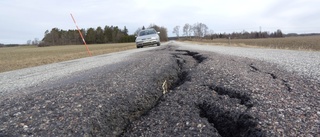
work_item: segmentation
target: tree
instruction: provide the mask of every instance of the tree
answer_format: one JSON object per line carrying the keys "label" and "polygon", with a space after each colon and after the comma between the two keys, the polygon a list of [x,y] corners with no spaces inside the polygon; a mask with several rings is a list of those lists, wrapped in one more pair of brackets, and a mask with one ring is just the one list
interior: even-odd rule
{"label": "tree", "polygon": [[138,34],[138,33],[143,29],[139,28],[135,31],[134,35],[137,36]]}
{"label": "tree", "polygon": [[33,41],[29,40],[27,41],[27,45],[31,45],[32,43],[31,42]]}
{"label": "tree", "polygon": [[215,31],[211,30],[209,32],[210,39],[213,40],[214,36],[214,32]]}
{"label": "tree", "polygon": [[281,30],[279,28],[275,33],[275,37],[283,37],[283,34]]}
{"label": "tree", "polygon": [[118,42],[119,38],[120,40],[119,36],[120,38],[119,32],[121,32],[118,27],[119,26],[115,26],[114,28],[113,26],[113,31],[112,35],[113,37],[113,41],[111,42],[115,43]]}
{"label": "tree", "polygon": [[103,29],[99,26],[100,27],[97,27],[96,32],[96,36],[95,39],[96,37],[95,43],[99,44],[104,43],[105,43],[104,38]]}
{"label": "tree", "polygon": [[[84,44],[84,42],[79,33],[77,30],[73,30],[75,31],[74,35],[79,35],[78,36],[78,40],[80,41],[80,44]],[[88,32],[84,29],[81,29],[80,31],[82,34],[84,39],[86,36],[86,32]],[[76,33],[77,34],[75,34],[75,33]]]}
{"label": "tree", "polygon": [[128,28],[127,30],[126,26],[124,26],[123,33],[125,36],[128,36]]}
{"label": "tree", "polygon": [[36,38],[32,41],[32,45],[38,45],[39,43],[39,42],[38,38]]}
{"label": "tree", "polygon": [[[122,42],[134,42],[135,38],[134,35],[128,35],[128,30],[125,26],[123,30],[122,30],[117,26],[106,26],[103,30],[100,26],[95,29],[93,28],[89,28],[88,30],[82,29],[80,30],[86,41],[89,44],[111,43],[111,42],[115,43]],[[44,34],[45,35],[41,42],[41,43],[38,41],[40,40],[27,42],[32,44],[32,42],[35,43],[40,43],[40,44],[39,47],[55,45],[63,45],[78,44],[82,44],[83,42],[78,32],[78,30],[61,30],[57,28],[53,28],[50,32],[47,29]]]}
{"label": "tree", "polygon": [[142,30],[145,30],[145,27],[143,25]]}
{"label": "tree", "polygon": [[[50,40],[51,42],[51,32],[50,34],[49,30],[46,30],[44,34],[44,38],[43,38],[41,43],[40,44],[42,45],[37,45],[41,47],[42,47],[51,45]],[[30,43],[31,45],[31,41],[30,39]]]}
{"label": "tree", "polygon": [[91,44],[97,43],[96,42],[96,33],[94,28],[89,28],[87,31],[85,39],[86,41],[86,43]]}
{"label": "tree", "polygon": [[173,32],[171,33],[175,33],[179,39],[179,32],[180,26],[176,26],[173,28]]}
{"label": "tree", "polygon": [[208,28],[205,24],[201,23],[195,23],[193,27],[194,35],[195,36],[200,38],[204,37],[207,33],[208,32]]}
{"label": "tree", "polygon": [[113,41],[112,32],[113,31],[112,28],[106,25],[104,29],[104,36],[105,40],[104,41],[108,43]]}
{"label": "tree", "polygon": [[160,28],[159,26],[154,24],[149,24],[151,25],[147,28],[153,28],[158,32],[160,32],[159,37],[160,35],[160,40],[163,41],[168,41],[167,30],[166,28],[161,26]]}
{"label": "tree", "polygon": [[188,29],[189,33],[190,38],[192,34],[194,28],[190,25],[189,26],[189,31]]}
{"label": "tree", "polygon": [[190,28],[192,27],[190,24],[186,23],[183,28],[183,35],[187,37],[191,36],[190,35],[190,32],[189,34],[190,30],[189,32]]}
{"label": "tree", "polygon": [[136,38],[135,35],[129,35],[127,36],[120,37],[122,38],[118,41],[121,43],[130,42],[134,42]]}
{"label": "tree", "polygon": [[[67,32],[67,36],[68,40],[67,41],[69,42],[65,43],[69,45],[77,44],[81,44],[83,43],[82,38],[81,38],[79,33],[78,30],[73,30],[69,29]],[[80,31],[85,38],[85,33],[86,33],[84,29],[81,29]]]}
{"label": "tree", "polygon": [[50,33],[51,34],[52,44],[53,45],[55,45],[59,43],[58,39],[59,41],[59,29],[57,28],[53,28]]}

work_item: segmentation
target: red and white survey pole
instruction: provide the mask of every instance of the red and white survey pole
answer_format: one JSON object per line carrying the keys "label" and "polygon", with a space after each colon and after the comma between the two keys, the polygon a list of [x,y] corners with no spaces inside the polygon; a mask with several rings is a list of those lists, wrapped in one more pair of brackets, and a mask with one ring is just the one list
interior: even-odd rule
{"label": "red and white survey pole", "polygon": [[72,18],[74,23],[75,23],[76,27],[77,28],[80,35],[85,46],[86,46],[86,50],[87,50],[89,56],[93,56],[92,55],[88,47],[82,34],[78,26],[77,25],[75,20],[72,14],[70,12],[70,14]]}

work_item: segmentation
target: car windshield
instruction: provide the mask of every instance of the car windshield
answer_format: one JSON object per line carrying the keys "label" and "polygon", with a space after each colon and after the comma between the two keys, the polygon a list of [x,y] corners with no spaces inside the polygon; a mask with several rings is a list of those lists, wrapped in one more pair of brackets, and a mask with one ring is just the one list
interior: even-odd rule
{"label": "car windshield", "polygon": [[149,35],[152,34],[156,34],[156,31],[151,29],[149,30],[144,30],[139,33],[139,36]]}

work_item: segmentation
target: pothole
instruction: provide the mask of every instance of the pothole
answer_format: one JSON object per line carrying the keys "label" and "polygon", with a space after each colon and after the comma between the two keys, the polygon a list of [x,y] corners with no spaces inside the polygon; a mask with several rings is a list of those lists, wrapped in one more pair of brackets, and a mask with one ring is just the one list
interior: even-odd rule
{"label": "pothole", "polygon": [[182,55],[192,56],[198,63],[201,63],[207,58],[201,55],[197,52],[193,52],[188,50],[175,50],[178,52],[186,52],[186,53]]}
{"label": "pothole", "polygon": [[[213,90],[219,94],[216,97],[200,98],[195,94],[203,94],[199,91],[193,95],[187,95],[189,99],[191,97],[197,102],[193,105],[189,105],[183,106],[184,103],[181,103],[182,107],[194,107],[194,109],[199,110],[199,118],[206,118],[208,122],[212,124],[212,128],[216,129],[222,137],[235,137],[256,136],[261,137],[265,136],[265,132],[257,127],[258,123],[258,119],[251,115],[247,110],[251,108],[253,105],[252,101],[249,95],[242,92],[226,88],[222,86],[208,85],[209,89]],[[153,110],[157,110],[159,107],[163,107],[171,103],[166,103],[166,99],[170,96],[175,95],[175,91],[183,91],[182,89],[177,90],[177,87],[184,86],[189,86],[184,83],[187,81],[193,81],[190,76],[195,72],[190,70],[192,69],[196,70],[195,68],[207,58],[200,54],[199,53],[186,50],[175,50],[178,52],[170,54],[175,60],[178,67],[173,70],[177,73],[173,76],[176,81],[170,81],[169,85],[172,85],[168,88],[174,93],[169,93],[168,95],[159,97],[162,103],[158,105],[154,105],[151,109],[146,112],[147,113]],[[141,119],[144,119],[145,116],[147,120],[154,117],[149,115],[141,115]],[[141,120],[138,125],[141,126],[144,126]],[[130,132],[126,132],[126,135],[130,135]],[[135,127],[136,126],[129,126],[130,127]],[[127,131],[133,131],[131,129]],[[158,98],[157,102],[160,100]],[[139,127],[134,128],[138,129]],[[207,92],[204,93],[208,94]]]}
{"label": "pothole", "polygon": [[208,122],[213,124],[214,128],[216,128],[221,136],[224,137],[249,137],[247,136],[256,137],[265,137],[266,135],[265,131],[263,131],[257,127],[259,121],[249,114],[248,113],[239,111],[236,109],[230,110],[232,109],[225,108],[222,106],[218,106],[213,102],[210,103],[205,101],[201,104],[197,104],[200,110],[200,117],[207,118]]}
{"label": "pothole", "polygon": [[[178,75],[178,80],[174,83],[172,85],[170,88],[170,89],[174,89],[185,83],[185,82],[190,80],[189,73],[189,69],[193,67],[195,67],[199,64],[203,62],[206,58],[197,52],[193,52],[188,50],[175,50],[179,53],[172,53],[173,56],[176,60],[177,65],[179,66]],[[193,62],[187,57],[192,57],[196,62],[195,64],[191,63]],[[183,54],[180,54],[181,53]]]}
{"label": "pothole", "polygon": [[212,85],[208,87],[210,88],[210,89],[215,91],[220,95],[226,95],[230,97],[231,98],[235,98],[240,100],[240,104],[243,105],[244,105],[248,108],[249,108],[253,107],[253,103],[249,95],[243,92],[231,89],[226,88],[221,86]]}

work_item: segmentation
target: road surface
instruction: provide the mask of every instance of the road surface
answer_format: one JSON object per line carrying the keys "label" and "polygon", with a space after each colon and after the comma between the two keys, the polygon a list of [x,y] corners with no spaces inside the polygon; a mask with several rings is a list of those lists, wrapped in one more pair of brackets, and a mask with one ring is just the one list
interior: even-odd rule
{"label": "road surface", "polygon": [[184,136],[220,136],[224,137],[239,136],[317,136],[320,132],[320,107],[320,89],[319,70],[320,52],[314,52],[244,48],[215,46],[195,45],[171,41],[159,47],[151,47],[69,61],[37,67],[2,73],[0,75],[0,136]]}

